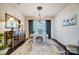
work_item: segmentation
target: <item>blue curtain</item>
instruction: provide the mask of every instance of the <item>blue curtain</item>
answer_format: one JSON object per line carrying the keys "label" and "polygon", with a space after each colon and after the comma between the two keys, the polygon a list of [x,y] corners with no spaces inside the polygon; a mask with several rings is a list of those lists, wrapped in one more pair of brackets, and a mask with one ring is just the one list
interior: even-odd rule
{"label": "blue curtain", "polygon": [[46,20],[46,32],[48,35],[49,40],[51,37],[51,20]]}
{"label": "blue curtain", "polygon": [[33,20],[29,20],[29,36],[32,32],[33,34]]}
{"label": "blue curtain", "polygon": [[[51,37],[51,20],[46,20],[46,32],[48,35],[49,40]],[[32,32],[33,34],[33,20],[29,20],[29,36]]]}

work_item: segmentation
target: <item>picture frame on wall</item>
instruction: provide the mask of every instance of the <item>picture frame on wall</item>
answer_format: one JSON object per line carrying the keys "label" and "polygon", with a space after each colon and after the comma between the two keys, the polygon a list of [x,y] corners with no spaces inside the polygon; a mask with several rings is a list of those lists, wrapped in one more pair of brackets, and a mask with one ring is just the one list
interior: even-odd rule
{"label": "picture frame on wall", "polygon": [[5,28],[9,29],[10,28],[18,28],[19,24],[19,19],[18,19],[15,17],[7,13],[5,13]]}
{"label": "picture frame on wall", "polygon": [[70,26],[78,24],[77,23],[77,14],[76,14],[72,16],[64,19],[63,22],[63,26]]}

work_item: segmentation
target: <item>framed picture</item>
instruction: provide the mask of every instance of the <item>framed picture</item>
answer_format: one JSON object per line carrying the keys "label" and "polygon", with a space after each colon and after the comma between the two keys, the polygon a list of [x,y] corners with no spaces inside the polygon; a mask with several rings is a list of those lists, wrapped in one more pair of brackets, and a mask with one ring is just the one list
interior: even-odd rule
{"label": "framed picture", "polygon": [[7,13],[5,13],[5,28],[18,28],[19,24],[19,20],[13,16]]}
{"label": "framed picture", "polygon": [[77,15],[76,15],[69,17],[63,20],[63,26],[69,26],[76,25],[77,21]]}

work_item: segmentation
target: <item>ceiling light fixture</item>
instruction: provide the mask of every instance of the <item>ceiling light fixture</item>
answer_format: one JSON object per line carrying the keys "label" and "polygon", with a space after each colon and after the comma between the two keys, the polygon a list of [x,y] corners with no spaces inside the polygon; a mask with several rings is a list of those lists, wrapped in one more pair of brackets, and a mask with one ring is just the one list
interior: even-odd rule
{"label": "ceiling light fixture", "polygon": [[39,12],[38,16],[34,17],[35,20],[41,20],[45,18],[42,16],[41,15],[41,10],[44,9],[40,6],[38,6],[37,9]]}

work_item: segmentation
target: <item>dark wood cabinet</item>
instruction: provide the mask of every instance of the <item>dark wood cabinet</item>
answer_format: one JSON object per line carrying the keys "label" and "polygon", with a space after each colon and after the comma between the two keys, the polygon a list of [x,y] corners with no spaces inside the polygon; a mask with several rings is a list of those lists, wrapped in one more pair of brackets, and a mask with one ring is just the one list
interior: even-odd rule
{"label": "dark wood cabinet", "polygon": [[5,44],[12,48],[16,47],[18,45],[26,40],[25,38],[25,34],[24,31],[5,31]]}

